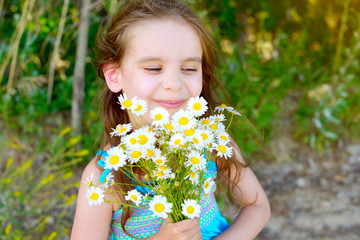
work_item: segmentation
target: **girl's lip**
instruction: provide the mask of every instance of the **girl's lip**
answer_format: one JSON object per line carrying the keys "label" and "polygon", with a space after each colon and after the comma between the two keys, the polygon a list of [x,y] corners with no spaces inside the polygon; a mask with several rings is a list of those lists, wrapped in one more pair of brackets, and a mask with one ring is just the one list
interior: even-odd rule
{"label": "girl's lip", "polygon": [[166,108],[171,109],[179,108],[180,107],[184,104],[185,100],[160,100],[155,102],[159,103],[158,104]]}

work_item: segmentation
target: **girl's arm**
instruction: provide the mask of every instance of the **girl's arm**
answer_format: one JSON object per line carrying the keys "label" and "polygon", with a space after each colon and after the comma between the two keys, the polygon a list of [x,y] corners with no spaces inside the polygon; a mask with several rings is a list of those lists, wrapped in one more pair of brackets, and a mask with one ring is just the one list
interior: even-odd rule
{"label": "girl's arm", "polygon": [[[100,170],[96,166],[96,158],[94,158],[87,166],[83,172],[81,180],[77,198],[76,210],[71,236],[71,240],[79,240],[83,239],[89,240],[94,239],[95,240],[107,239],[109,231],[109,227],[111,222],[112,216],[113,206],[111,203],[107,203],[103,202],[102,204],[95,206],[90,206],[86,197],[87,186],[84,182],[87,178],[90,179],[90,176],[93,172],[93,181],[95,185],[99,185],[99,178],[101,174]],[[110,195],[106,195],[105,199],[109,199]]]}
{"label": "girl's arm", "polygon": [[[232,194],[239,203],[252,203],[251,205],[243,207],[240,213],[228,229],[214,239],[218,240],[223,239],[229,240],[233,239],[250,240],[254,239],[267,223],[270,218],[271,213],[268,199],[263,189],[255,175],[249,167],[248,167],[241,170],[241,175],[240,179],[237,183],[238,189],[236,187]],[[243,161],[240,151],[235,142],[232,140],[235,156],[239,161]],[[235,170],[233,166],[231,170],[231,179],[235,179]]]}

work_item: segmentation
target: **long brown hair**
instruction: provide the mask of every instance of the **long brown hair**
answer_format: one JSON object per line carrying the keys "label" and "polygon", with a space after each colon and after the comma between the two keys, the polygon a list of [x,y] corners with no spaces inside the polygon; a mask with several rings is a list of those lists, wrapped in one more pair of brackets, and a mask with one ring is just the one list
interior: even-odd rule
{"label": "long brown hair", "polygon": [[[220,104],[221,96],[228,96],[222,84],[217,78],[215,74],[216,54],[216,47],[211,35],[193,11],[189,7],[177,0],[135,0],[127,4],[116,14],[104,33],[101,29],[97,37],[96,48],[97,58],[94,65],[98,75],[104,80],[103,66],[108,63],[115,63],[120,67],[128,45],[130,44],[129,30],[134,26],[140,22],[157,19],[181,18],[191,26],[197,33],[200,39],[203,52],[202,61],[203,86],[201,96],[205,98],[209,104],[209,109],[208,114],[213,113],[214,107]],[[129,123],[129,117],[125,111],[121,110],[117,101],[118,93],[112,93],[105,84],[102,97],[101,114],[105,132],[102,147],[108,145],[115,146],[120,143],[120,137],[110,137],[110,133],[115,126],[120,123]],[[237,160],[234,158],[226,160],[219,157],[216,161],[219,168],[219,172],[223,177],[225,185],[232,191],[240,177],[241,169],[247,166],[246,162]],[[126,233],[125,224],[131,213],[129,208],[124,208],[121,221],[122,228]],[[127,182],[129,181],[124,174],[118,172],[117,180],[121,182]],[[123,193],[131,189],[125,184],[122,188]],[[230,179],[230,174],[235,168],[235,179]],[[123,202],[124,196],[118,196]]]}

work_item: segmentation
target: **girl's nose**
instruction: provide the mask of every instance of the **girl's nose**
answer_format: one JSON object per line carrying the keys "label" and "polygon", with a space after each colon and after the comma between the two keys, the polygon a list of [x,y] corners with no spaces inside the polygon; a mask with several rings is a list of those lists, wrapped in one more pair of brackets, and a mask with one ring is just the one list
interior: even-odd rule
{"label": "girl's nose", "polygon": [[182,81],[184,80],[182,75],[181,70],[168,70],[167,74],[164,74],[163,76],[162,83],[162,87],[166,90],[174,91],[175,92],[181,90],[183,87],[184,82]]}

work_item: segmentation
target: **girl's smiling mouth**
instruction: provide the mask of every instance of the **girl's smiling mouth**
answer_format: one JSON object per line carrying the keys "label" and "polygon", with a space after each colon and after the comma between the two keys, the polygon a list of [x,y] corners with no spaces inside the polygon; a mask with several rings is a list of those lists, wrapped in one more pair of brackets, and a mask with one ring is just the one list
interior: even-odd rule
{"label": "girl's smiling mouth", "polygon": [[187,101],[185,100],[155,100],[155,102],[163,107],[167,108],[168,109],[175,109],[180,107]]}

